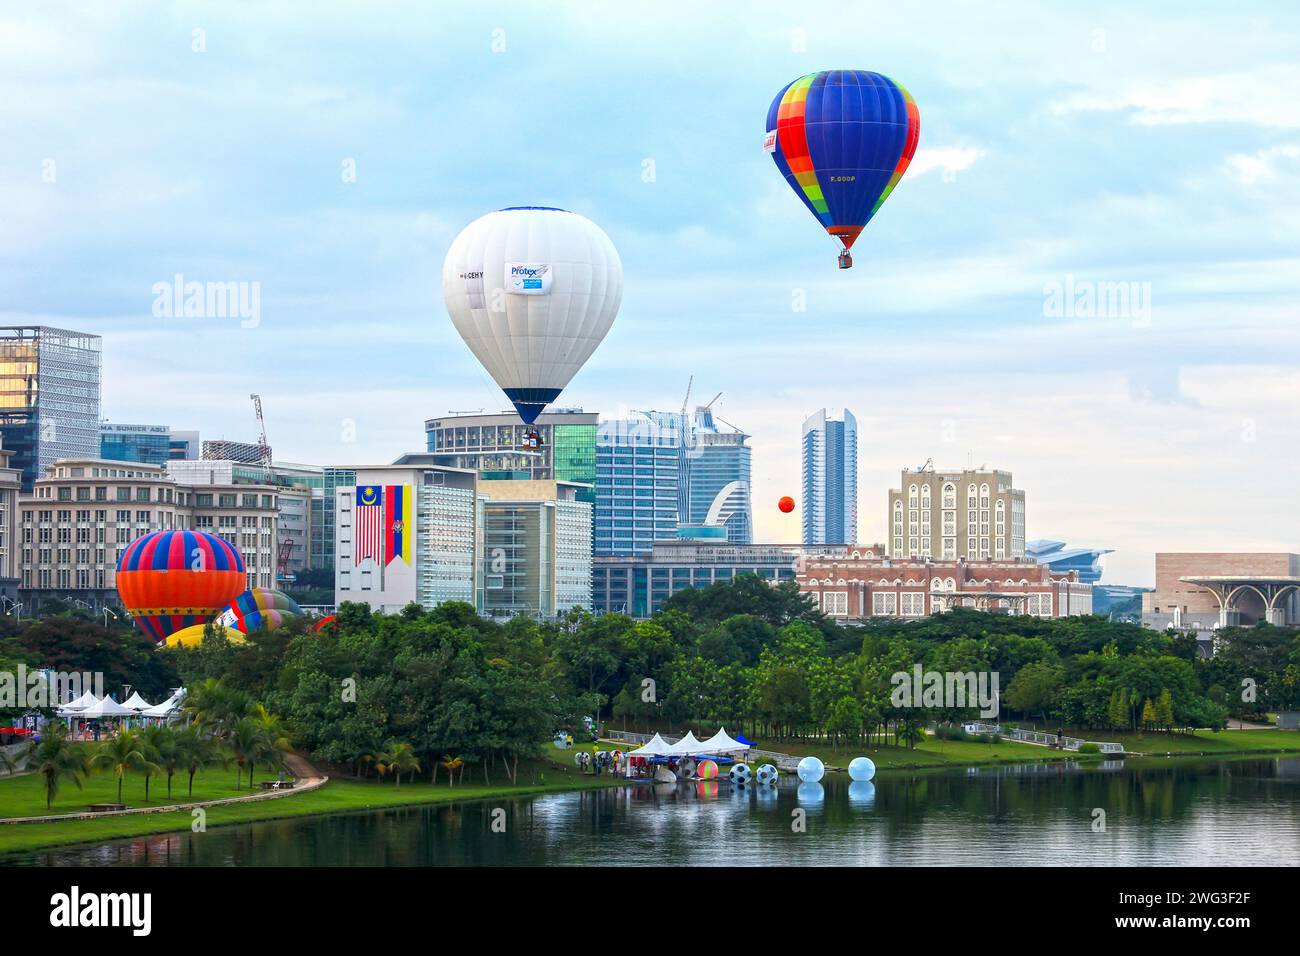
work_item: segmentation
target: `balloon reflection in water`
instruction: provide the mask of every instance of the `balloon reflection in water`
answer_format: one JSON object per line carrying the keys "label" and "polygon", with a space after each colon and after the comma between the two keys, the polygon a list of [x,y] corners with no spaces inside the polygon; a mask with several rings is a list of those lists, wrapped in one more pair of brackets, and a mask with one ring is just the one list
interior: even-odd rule
{"label": "balloon reflection in water", "polygon": [[854,780],[848,788],[848,797],[850,806],[860,809],[869,809],[874,805],[875,795],[875,788],[873,783],[863,780]]}

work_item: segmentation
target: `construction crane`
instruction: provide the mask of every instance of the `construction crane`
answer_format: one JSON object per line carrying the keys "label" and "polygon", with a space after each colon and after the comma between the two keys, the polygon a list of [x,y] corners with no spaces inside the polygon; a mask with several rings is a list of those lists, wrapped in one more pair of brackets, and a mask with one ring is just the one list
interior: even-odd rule
{"label": "construction crane", "polygon": [[[265,471],[268,483],[274,486],[278,484],[274,467],[272,450],[267,438],[262,402],[259,394],[253,392],[250,397],[254,404],[259,427],[258,445],[260,462]],[[277,541],[276,554],[277,583],[288,576],[288,565],[291,560],[294,542],[291,538],[282,535]]]}
{"label": "construction crane", "polygon": [[688,380],[688,386],[682,404],[681,415],[684,420],[687,413],[689,402],[693,384],[693,373]]}

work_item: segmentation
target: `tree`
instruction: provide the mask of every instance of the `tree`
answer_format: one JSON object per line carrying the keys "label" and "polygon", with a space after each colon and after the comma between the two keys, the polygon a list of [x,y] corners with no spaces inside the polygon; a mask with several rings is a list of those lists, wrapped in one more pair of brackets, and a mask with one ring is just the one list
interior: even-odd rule
{"label": "tree", "polygon": [[252,787],[253,770],[255,763],[264,754],[266,744],[265,739],[255,720],[245,717],[234,722],[223,740],[237,768],[236,789],[241,787],[243,767],[249,767],[249,782]]}
{"label": "tree", "polygon": [[1155,708],[1151,700],[1148,698],[1143,702],[1141,722],[1144,730],[1149,729],[1157,723],[1157,716]]}
{"label": "tree", "polygon": [[158,771],[158,766],[147,758],[147,746],[142,743],[137,732],[123,729],[113,738],[101,744],[93,760],[94,765],[107,767],[111,769],[117,780],[117,803],[122,803],[123,782],[127,773],[133,770],[146,774],[146,786],[149,775]]}
{"label": "tree", "polygon": [[1065,678],[1064,668],[1045,662],[1035,662],[1027,665],[1018,672],[1006,690],[1005,697],[1009,706],[1024,713],[1037,712],[1045,724],[1051,706],[1059,697]]}
{"label": "tree", "polygon": [[391,741],[384,749],[372,756],[372,760],[381,778],[389,772],[394,773],[396,786],[399,789],[402,773],[414,773],[419,771],[420,764],[409,743],[402,741]]}
{"label": "tree", "polygon": [[182,768],[188,773],[188,796],[192,797],[194,778],[198,770],[220,759],[220,752],[214,737],[191,725],[175,733],[176,760],[178,767]]}
{"label": "tree", "polygon": [[83,778],[87,776],[90,768],[84,750],[68,740],[63,725],[51,722],[46,727],[40,742],[31,742],[24,753],[25,765],[42,779],[49,811],[64,779],[71,779],[80,790]]}
{"label": "tree", "polygon": [[1155,722],[1159,726],[1164,727],[1167,733],[1171,733],[1175,722],[1172,695],[1168,688],[1161,690],[1154,707]]}
{"label": "tree", "polygon": [[159,724],[153,724],[143,730],[143,740],[151,752],[151,757],[158,765],[166,777],[168,800],[172,796],[172,779],[181,767],[181,755],[177,745],[177,731]]}

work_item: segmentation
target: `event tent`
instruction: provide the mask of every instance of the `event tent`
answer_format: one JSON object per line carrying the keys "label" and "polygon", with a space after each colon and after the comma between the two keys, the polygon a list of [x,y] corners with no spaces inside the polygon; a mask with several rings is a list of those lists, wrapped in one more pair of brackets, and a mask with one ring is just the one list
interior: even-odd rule
{"label": "event tent", "polygon": [[153,718],[166,718],[174,716],[180,712],[180,705],[184,698],[184,691],[179,691],[166,701],[148,708],[142,712],[141,716]]}
{"label": "event tent", "polygon": [[140,696],[138,692],[134,692],[129,698],[121,705],[136,714],[140,714],[153,707]]}
{"label": "event tent", "polygon": [[64,704],[58,705],[55,710],[59,716],[77,716],[88,707],[98,704],[99,700],[92,692],[88,690],[77,698]]}
{"label": "event tent", "polygon": [[750,750],[750,745],[736,740],[731,737],[726,733],[725,728],[720,728],[715,735],[697,746],[696,753],[713,755],[742,753]]}
{"label": "event tent", "polygon": [[626,757],[638,757],[667,756],[671,751],[671,746],[657,732],[648,742],[641,747],[625,754]]}
{"label": "event tent", "polygon": [[700,743],[690,730],[684,737],[667,750],[667,754],[673,756],[692,755],[700,752]]}
{"label": "event tent", "polygon": [[74,715],[80,719],[98,719],[108,717],[114,717],[135,716],[135,711],[116,702],[110,696],[106,696],[101,700]]}

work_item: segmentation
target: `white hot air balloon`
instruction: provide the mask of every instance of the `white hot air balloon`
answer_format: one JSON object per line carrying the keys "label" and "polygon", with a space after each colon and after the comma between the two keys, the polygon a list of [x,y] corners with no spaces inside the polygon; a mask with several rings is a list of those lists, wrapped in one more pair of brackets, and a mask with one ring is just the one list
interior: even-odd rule
{"label": "white hot air balloon", "polygon": [[608,235],[582,215],[550,207],[510,207],[478,218],[458,234],[445,257],[442,284],[447,310],[460,335],[529,425],[556,398],[598,346],[610,328],[621,304],[623,281],[621,261]]}

